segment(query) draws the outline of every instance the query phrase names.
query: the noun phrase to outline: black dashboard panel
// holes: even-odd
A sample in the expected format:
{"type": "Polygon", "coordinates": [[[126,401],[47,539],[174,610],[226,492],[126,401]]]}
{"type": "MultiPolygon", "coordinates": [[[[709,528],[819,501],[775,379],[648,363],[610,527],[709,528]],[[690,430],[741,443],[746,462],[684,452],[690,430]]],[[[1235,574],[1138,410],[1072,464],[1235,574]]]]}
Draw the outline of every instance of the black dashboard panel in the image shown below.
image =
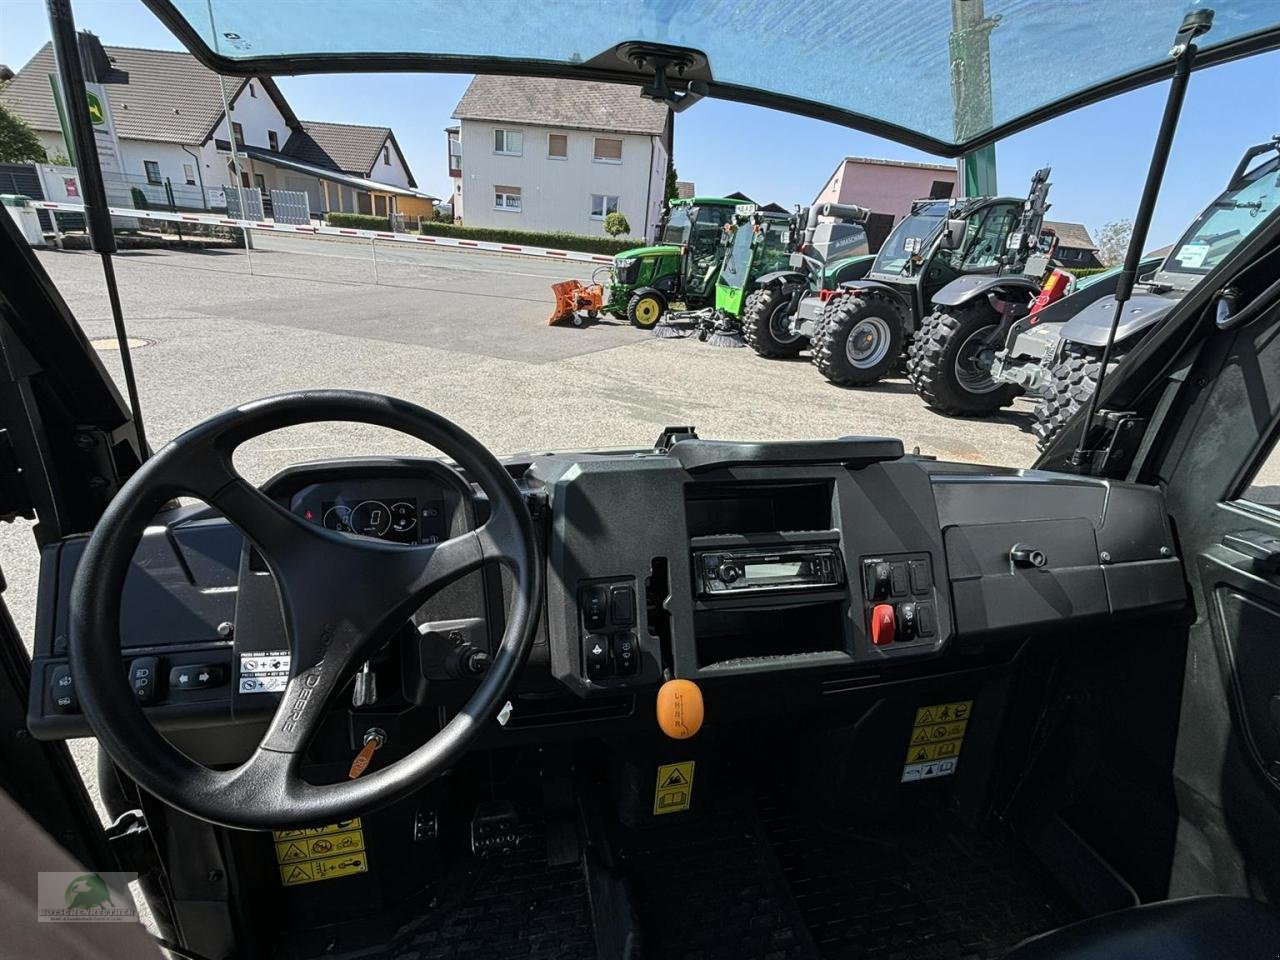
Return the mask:
{"type": "MultiPolygon", "coordinates": [[[[796,444],[723,444],[679,439],[669,449],[537,455],[508,461],[544,536],[548,586],[543,624],[513,699],[516,706],[503,737],[583,733],[613,722],[653,728],[642,709],[668,675],[697,679],[710,691],[753,690],[745,705],[821,700],[827,693],[981,668],[987,642],[1012,650],[1025,639],[1114,616],[1172,609],[1185,602],[1183,575],[1159,489],[1063,475],[982,468],[904,455],[896,441],[857,438],[796,444]]],[[[192,755],[233,760],[274,708],[289,667],[274,585],[264,564],[233,527],[201,507],[167,512],[145,535],[125,590],[121,669],[140,676],[149,716],[173,737],[212,726],[238,732],[192,755]]],[[[389,648],[369,661],[383,695],[376,706],[336,705],[325,749],[340,758],[372,719],[397,731],[397,750],[407,748],[465,702],[502,632],[504,579],[496,568],[467,576],[428,601],[389,648]]],[[[310,464],[284,471],[264,487],[281,505],[319,525],[337,505],[364,512],[353,524],[373,535],[444,539],[483,523],[489,506],[454,469],[432,460],[382,458],[310,464]]],[[[28,723],[38,737],[85,736],[85,719],[65,700],[67,597],[85,539],[74,537],[45,549],[28,723]]]]}

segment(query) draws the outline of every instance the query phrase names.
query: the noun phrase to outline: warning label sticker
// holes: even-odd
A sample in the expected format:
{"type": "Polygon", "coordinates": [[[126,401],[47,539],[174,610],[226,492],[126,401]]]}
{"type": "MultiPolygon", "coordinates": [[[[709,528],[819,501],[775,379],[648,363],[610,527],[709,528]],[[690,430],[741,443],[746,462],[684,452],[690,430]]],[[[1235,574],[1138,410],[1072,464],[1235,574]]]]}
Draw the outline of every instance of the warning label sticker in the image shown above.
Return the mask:
{"type": "Polygon", "coordinates": [[[240,657],[239,684],[238,689],[241,694],[284,692],[288,682],[291,662],[291,655],[289,650],[281,651],[241,652],[240,657]]]}
{"type": "Polygon", "coordinates": [[[950,775],[955,771],[973,704],[971,700],[920,707],[917,711],[908,746],[901,782],[910,782],[950,775]]]}
{"type": "Polygon", "coordinates": [[[287,886],[319,881],[368,871],[368,867],[365,851],[365,841],[360,819],[355,818],[324,826],[294,830],[273,831],[276,858],[279,866],[282,883],[287,886]]]}
{"type": "Polygon", "coordinates": [[[695,766],[694,760],[663,765],[658,767],[655,785],[654,815],[659,815],[690,810],[695,766]]]}

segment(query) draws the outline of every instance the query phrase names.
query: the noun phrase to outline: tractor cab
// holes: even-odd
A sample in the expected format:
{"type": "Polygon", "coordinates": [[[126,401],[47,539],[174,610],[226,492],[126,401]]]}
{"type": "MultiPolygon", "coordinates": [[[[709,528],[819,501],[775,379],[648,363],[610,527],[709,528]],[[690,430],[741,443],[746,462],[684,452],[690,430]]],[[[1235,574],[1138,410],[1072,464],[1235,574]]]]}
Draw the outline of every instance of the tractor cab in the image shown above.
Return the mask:
{"type": "MultiPolygon", "coordinates": [[[[0,871],[5,955],[82,960],[844,960],[857,957],[998,960],[1275,960],[1280,930],[1280,215],[1270,201],[1275,166],[1200,222],[1176,258],[1201,278],[1108,374],[1189,80],[1197,69],[1280,48],[1280,7],[1267,3],[1014,4],[974,26],[982,4],[859,3],[857,12],[785,19],[792,5],[743,0],[729,17],[689,16],[681,3],[631,7],[532,0],[506,5],[501,32],[459,3],[349,5],[335,0],[145,0],[205,68],[239,81],[340,71],[463,71],[626,84],[691,119],[708,96],[813,116],[953,158],[1125,90],[1162,82],[1166,98],[1092,396],[1033,462],[993,466],[977,443],[950,457],[905,418],[899,436],[863,435],[865,393],[828,392],[849,429],[820,432],[787,387],[796,371],[736,352],[742,377],[709,400],[704,367],[647,338],[550,363],[495,355],[490,316],[468,317],[453,351],[428,343],[405,358],[427,311],[388,318],[386,289],[168,265],[163,291],[143,258],[118,258],[108,197],[70,1],[47,4],[91,252],[34,251],[9,215],[0,219],[0,515],[29,550],[6,552],[0,611],[0,871]],[[1043,70],[1045,36],[1070,71],[1043,70]],[[324,309],[326,328],[298,326],[300,314],[324,309]],[[977,91],[987,109],[959,109],[977,91]]],[[[864,374],[896,359],[933,265],[998,271],[1024,202],[989,199],[922,207],[876,278],[826,297],[812,352],[864,374]]],[[[676,204],[689,223],[676,252],[718,250],[737,200],[676,204]]],[[[496,289],[517,275],[488,265],[496,289]]]]}
{"type": "Polygon", "coordinates": [[[792,217],[774,203],[760,207],[754,204],[741,204],[736,208],[734,222],[726,228],[727,246],[716,283],[715,309],[736,317],[741,314],[744,299],[755,277],[783,268],[788,264],[793,242],[792,217]]]}

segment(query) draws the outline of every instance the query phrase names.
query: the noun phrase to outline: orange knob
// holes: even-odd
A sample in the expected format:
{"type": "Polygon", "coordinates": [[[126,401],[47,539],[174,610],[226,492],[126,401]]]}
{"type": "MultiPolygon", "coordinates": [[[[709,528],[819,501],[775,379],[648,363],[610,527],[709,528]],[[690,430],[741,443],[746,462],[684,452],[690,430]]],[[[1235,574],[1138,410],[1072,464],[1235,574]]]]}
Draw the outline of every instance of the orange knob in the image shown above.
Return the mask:
{"type": "Polygon", "coordinates": [[[685,679],[672,679],[664,683],[658,692],[656,710],[658,725],[667,736],[679,740],[688,739],[698,733],[704,720],[704,702],[700,688],[692,681],[685,679]]]}

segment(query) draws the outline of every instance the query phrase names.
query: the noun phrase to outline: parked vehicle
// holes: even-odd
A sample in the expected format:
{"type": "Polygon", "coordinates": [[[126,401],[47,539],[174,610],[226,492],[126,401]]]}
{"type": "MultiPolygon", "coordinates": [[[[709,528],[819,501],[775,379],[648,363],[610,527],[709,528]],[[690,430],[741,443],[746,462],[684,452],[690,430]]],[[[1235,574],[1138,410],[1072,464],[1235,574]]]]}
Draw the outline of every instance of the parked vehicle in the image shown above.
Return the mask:
{"type": "Polygon", "coordinates": [[[627,320],[641,329],[652,329],[672,304],[679,303],[690,309],[702,308],[714,298],[715,282],[719,268],[723,227],[732,220],[734,209],[740,201],[732,198],[698,197],[674,200],[660,226],[658,244],[629,249],[616,255],[608,271],[607,286],[603,278],[588,285],[566,280],[570,286],[556,285],[557,306],[549,322],[556,323],[579,315],[579,303],[600,301],[593,309],[627,320]]]}
{"type": "MultiPolygon", "coordinates": [[[[1152,273],[1145,271],[1116,328],[1106,369],[1114,368],[1168,316],[1173,307],[1280,206],[1280,136],[1246,149],[1223,192],[1201,213],[1152,273]]],[[[1075,413],[1090,398],[1096,387],[1115,308],[1114,296],[1100,294],[1083,303],[1074,296],[1060,303],[1061,311],[1010,329],[1009,345],[994,374],[1003,383],[1025,383],[1028,389],[1038,389],[1043,398],[1036,408],[1034,429],[1041,449],[1046,449],[1075,413]],[[1030,376],[1014,359],[1027,357],[1038,349],[1039,361],[1030,363],[1030,376]]]]}
{"type": "Polygon", "coordinates": [[[830,203],[798,209],[790,224],[795,247],[786,268],[761,274],[743,309],[742,325],[744,340],[758,355],[769,358],[795,357],[808,345],[819,321],[827,298],[841,284],[864,276],[874,258],[868,255],[868,241],[864,226],[870,212],[861,206],[830,203]]]}
{"type": "Polygon", "coordinates": [[[722,251],[716,275],[714,304],[701,309],[666,313],[654,331],[662,338],[680,338],[692,336],[716,346],[744,347],[741,318],[747,289],[753,285],[757,277],[786,265],[792,245],[792,219],[784,209],[774,204],[762,206],[747,202],[736,207],[733,221],[725,226],[722,235],[722,251]]]}
{"type": "MultiPolygon", "coordinates": [[[[913,302],[921,309],[923,318],[908,349],[907,373],[914,389],[931,407],[946,413],[970,415],[990,412],[1011,403],[1019,388],[994,382],[989,372],[995,350],[1004,342],[1003,334],[1011,317],[1025,315],[1037,299],[1056,244],[1056,235],[1042,230],[1049,188],[1050,167],[1036,170],[1025,201],[999,200],[966,214],[963,224],[949,218],[939,229],[937,247],[942,266],[926,265],[913,302]],[[927,278],[928,269],[938,269],[938,279],[953,274],[935,288],[927,278]],[[927,315],[923,313],[926,304],[932,304],[927,315]]],[[[1051,290],[1049,294],[1059,296],[1063,291],[1051,290]]]]}

